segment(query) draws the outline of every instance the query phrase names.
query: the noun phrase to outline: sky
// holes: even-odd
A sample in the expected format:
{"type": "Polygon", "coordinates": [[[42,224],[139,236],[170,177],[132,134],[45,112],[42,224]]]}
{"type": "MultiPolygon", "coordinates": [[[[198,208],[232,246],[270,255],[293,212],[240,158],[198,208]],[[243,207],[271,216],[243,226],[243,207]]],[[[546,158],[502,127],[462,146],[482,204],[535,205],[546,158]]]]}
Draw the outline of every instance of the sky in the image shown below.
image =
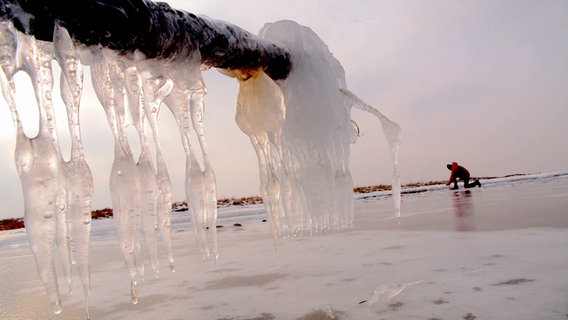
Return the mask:
{"type": "MultiPolygon", "coordinates": [[[[274,1],[269,0],[203,1],[170,0],[172,7],[232,23],[256,34],[265,23],[281,20],[293,20],[314,30],[323,40],[345,69],[348,89],[403,127],[399,158],[402,183],[448,179],[446,164],[455,161],[467,167],[473,176],[500,176],[509,174],[546,172],[568,169],[568,2],[563,0],[462,1],[446,0],[421,1],[333,0],[308,1],[300,0],[274,1]]],[[[208,91],[206,96],[205,133],[209,153],[216,176],[218,197],[239,197],[259,194],[258,166],[255,152],[246,135],[239,130],[234,120],[237,89],[237,82],[212,69],[203,72],[208,91]]],[[[81,126],[86,157],[94,176],[95,190],[93,209],[111,207],[108,180],[113,158],[113,140],[103,110],[94,94],[87,69],[81,108],[81,126]]],[[[389,151],[379,120],[366,113],[353,109],[352,118],[360,126],[361,135],[351,150],[351,170],[355,186],[391,184],[392,170],[389,151]]],[[[0,219],[23,216],[24,201],[13,158],[15,134],[9,111],[4,101],[0,98],[0,219]]],[[[185,157],[173,116],[164,108],[160,115],[160,136],[173,185],[174,201],[184,201],[185,157]]],[[[24,73],[17,76],[18,103],[28,134],[34,135],[34,114],[24,114],[25,106],[34,105],[31,84],[24,73]]],[[[55,93],[59,138],[65,160],[69,158],[70,139],[66,127],[65,108],[55,93]]],[[[139,150],[133,127],[128,127],[135,155],[139,150]]],[[[60,92],[56,82],[54,92],[60,92]]]]}

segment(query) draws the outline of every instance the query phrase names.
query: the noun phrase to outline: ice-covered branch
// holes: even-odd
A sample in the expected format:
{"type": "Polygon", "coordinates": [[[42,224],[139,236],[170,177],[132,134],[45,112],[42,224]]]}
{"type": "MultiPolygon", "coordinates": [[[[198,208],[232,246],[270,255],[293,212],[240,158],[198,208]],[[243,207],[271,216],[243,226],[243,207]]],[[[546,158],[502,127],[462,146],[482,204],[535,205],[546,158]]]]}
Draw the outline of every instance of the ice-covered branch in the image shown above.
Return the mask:
{"type": "Polygon", "coordinates": [[[53,31],[56,23],[67,29],[74,40],[85,45],[99,45],[126,54],[137,51],[143,53],[148,58],[178,58],[183,59],[196,54],[200,54],[202,64],[206,66],[227,69],[261,69],[274,80],[287,78],[291,68],[290,59],[287,51],[232,24],[195,15],[191,13],[171,8],[168,4],[155,2],[148,0],[55,0],[51,1],[5,0],[0,3],[0,20],[10,20],[19,31],[32,35],[38,40],[53,41],[53,31]]]}
{"type": "Polygon", "coordinates": [[[258,157],[261,192],[275,238],[304,235],[351,227],[353,219],[353,183],[350,171],[350,147],[356,136],[351,119],[351,108],[356,107],[374,114],[380,119],[392,150],[394,173],[393,193],[398,214],[400,207],[400,186],[397,155],[400,127],[347,90],[344,68],[319,36],[310,28],[288,20],[265,24],[257,36],[228,23],[201,17],[147,0],[1,0],[0,5],[0,86],[13,116],[16,132],[15,158],[24,193],[26,229],[41,279],[51,300],[53,311],[58,314],[62,309],[57,276],[54,266],[56,248],[61,254],[66,278],[71,279],[71,261],[78,265],[85,296],[87,319],[90,276],[88,265],[88,243],[90,231],[90,204],[93,194],[92,174],[84,156],[80,134],[79,111],[83,85],[83,64],[89,65],[92,86],[105,112],[114,140],[114,157],[109,180],[113,210],[124,260],[130,277],[132,303],[138,302],[137,285],[144,277],[144,257],[148,256],[155,276],[159,273],[157,231],[165,243],[170,270],[174,270],[170,228],[172,186],[161,150],[157,118],[162,102],[177,121],[186,158],[185,177],[186,199],[190,208],[192,228],[203,256],[217,259],[217,199],[215,175],[206,146],[204,123],[206,86],[202,74],[202,66],[216,67],[239,81],[236,121],[242,131],[249,136],[258,157]],[[15,104],[14,74],[21,71],[28,73],[36,94],[40,126],[37,137],[26,137],[15,104]],[[68,124],[72,139],[71,160],[64,161],[59,147],[52,98],[53,76],[51,64],[55,59],[61,70],[61,97],[68,111],[68,124]],[[132,117],[142,149],[136,162],[126,131],[128,115],[132,117]],[[152,161],[146,121],[150,127],[156,150],[156,161],[152,161]],[[191,144],[193,132],[199,149],[191,144]]]}

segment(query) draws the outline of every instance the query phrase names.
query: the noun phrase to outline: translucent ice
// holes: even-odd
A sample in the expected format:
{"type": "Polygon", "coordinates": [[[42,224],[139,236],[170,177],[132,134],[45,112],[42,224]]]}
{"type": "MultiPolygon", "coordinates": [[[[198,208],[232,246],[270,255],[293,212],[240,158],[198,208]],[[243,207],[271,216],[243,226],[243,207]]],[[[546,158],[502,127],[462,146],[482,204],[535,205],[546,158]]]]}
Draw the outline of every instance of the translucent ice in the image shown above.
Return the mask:
{"type": "Polygon", "coordinates": [[[158,115],[163,102],[177,121],[186,158],[185,190],[195,237],[203,257],[218,258],[216,226],[217,208],[215,175],[207,149],[204,130],[205,96],[207,92],[201,73],[202,63],[224,68],[223,72],[239,81],[236,121],[243,132],[248,135],[258,157],[260,176],[260,189],[275,237],[302,235],[350,227],[353,219],[352,180],[349,168],[350,146],[357,136],[350,118],[351,107],[356,107],[374,114],[381,122],[391,149],[393,165],[393,194],[397,215],[400,211],[400,180],[398,169],[399,126],[359,99],[347,89],[343,67],[333,56],[324,42],[310,29],[289,20],[265,25],[257,38],[231,25],[204,19],[207,25],[202,36],[208,56],[202,58],[201,51],[185,46],[188,37],[177,37],[180,29],[192,26],[195,16],[172,11],[162,5],[155,6],[167,11],[164,16],[152,15],[150,23],[158,22],[159,35],[176,36],[158,41],[158,46],[167,46],[179,39],[183,41],[163,50],[177,49],[159,59],[149,59],[137,50],[114,51],[103,46],[76,45],[65,28],[56,25],[52,44],[18,32],[7,22],[0,22],[0,85],[16,126],[16,143],[15,158],[24,194],[26,227],[40,277],[52,302],[53,312],[61,312],[58,284],[54,266],[56,258],[61,258],[62,268],[71,288],[71,262],[77,265],[84,292],[87,317],[90,285],[89,264],[90,205],[93,195],[92,175],[84,156],[79,119],[83,79],[82,63],[90,65],[92,84],[105,112],[114,140],[114,157],[109,180],[112,204],[123,257],[130,276],[132,303],[138,302],[137,284],[144,276],[144,255],[148,256],[155,276],[159,273],[157,235],[158,230],[165,245],[170,269],[174,270],[170,225],[172,186],[160,145],[158,115]],[[26,137],[14,100],[16,89],[12,78],[20,69],[29,74],[34,86],[39,116],[39,131],[36,137],[26,137]],[[63,161],[56,135],[56,126],[51,97],[53,80],[51,62],[55,59],[61,68],[61,95],[67,109],[68,126],[71,138],[71,156],[68,162],[63,161]],[[125,130],[130,123],[137,129],[141,152],[136,161],[125,130]],[[214,41],[210,37],[229,42],[230,54],[214,41]],[[156,159],[151,156],[148,125],[155,145],[156,159]],[[170,18],[178,19],[179,25],[168,25],[170,18]],[[276,59],[276,66],[270,66],[271,59],[276,59]]]}
{"type": "Polygon", "coordinates": [[[51,97],[52,84],[51,61],[53,57],[48,44],[37,41],[32,37],[11,31],[9,26],[2,24],[2,47],[3,87],[6,100],[10,106],[16,126],[16,138],[15,161],[21,181],[24,197],[24,219],[29,240],[39,274],[52,304],[52,311],[57,314],[62,311],[55,267],[56,256],[62,256],[62,264],[69,280],[70,260],[68,250],[68,234],[67,221],[61,197],[62,190],[63,162],[56,143],[54,118],[51,97]],[[20,70],[28,73],[34,87],[39,115],[39,133],[33,138],[26,137],[14,104],[15,89],[11,80],[15,72],[20,70]],[[11,60],[12,66],[6,63],[11,60]]]}
{"type": "Polygon", "coordinates": [[[352,181],[349,169],[350,144],[354,134],[350,119],[350,107],[344,103],[339,89],[345,87],[343,69],[320,38],[308,28],[291,21],[282,21],[266,25],[260,32],[260,36],[277,44],[290,52],[293,67],[287,79],[275,83],[260,72],[249,72],[246,76],[240,75],[241,82],[237,110],[237,122],[242,130],[250,136],[258,156],[261,175],[261,189],[275,236],[287,236],[345,228],[352,224],[352,181]]]}
{"type": "Polygon", "coordinates": [[[391,158],[393,165],[393,172],[392,193],[395,209],[396,216],[400,216],[401,188],[401,184],[398,160],[398,155],[401,139],[401,129],[399,125],[386,117],[378,110],[367,104],[347,89],[339,89],[344,96],[345,103],[352,106],[375,115],[381,122],[384,133],[389,145],[391,153],[391,158]]]}
{"type": "Polygon", "coordinates": [[[260,174],[260,189],[265,205],[271,217],[271,225],[275,237],[286,232],[289,225],[281,220],[285,220],[284,211],[288,208],[280,207],[286,203],[281,202],[281,192],[280,177],[284,176],[281,160],[282,155],[281,146],[281,133],[285,118],[285,107],[281,90],[270,78],[261,71],[256,71],[250,75],[243,74],[237,70],[232,73],[239,81],[239,94],[237,100],[236,122],[241,130],[249,136],[258,157],[260,174]]]}
{"type": "Polygon", "coordinates": [[[179,127],[186,157],[186,197],[190,210],[193,230],[201,251],[204,257],[218,258],[216,225],[217,215],[217,205],[215,176],[208,157],[202,123],[204,108],[203,98],[206,92],[200,68],[200,57],[196,56],[191,59],[182,63],[174,60],[163,69],[163,75],[172,80],[173,86],[171,93],[163,100],[174,116],[179,127]],[[198,160],[190,142],[190,136],[191,130],[190,121],[197,135],[202,155],[202,165],[198,160]]]}
{"type": "Polygon", "coordinates": [[[156,214],[157,204],[157,192],[156,176],[152,162],[152,158],[146,133],[146,118],[142,103],[143,98],[142,87],[142,79],[139,73],[134,66],[127,68],[124,79],[127,90],[129,108],[140,140],[141,150],[137,163],[138,172],[141,183],[140,196],[138,207],[141,216],[142,228],[146,245],[148,249],[148,254],[150,258],[150,263],[155,277],[159,274],[158,264],[158,252],[156,235],[157,225],[157,218],[156,214]]]}
{"type": "Polygon", "coordinates": [[[370,297],[368,301],[371,304],[382,302],[387,302],[391,299],[403,292],[405,289],[413,287],[420,284],[424,282],[423,280],[417,280],[419,281],[414,281],[394,283],[385,283],[377,287],[373,292],[370,297]]]}
{"type": "Polygon", "coordinates": [[[73,263],[77,265],[80,279],[82,283],[85,300],[87,318],[89,318],[88,299],[90,291],[89,242],[91,226],[91,203],[94,191],[91,171],[84,156],[79,117],[79,113],[83,79],[83,70],[73,43],[68,33],[64,28],[57,26],[54,32],[54,52],[62,71],[60,85],[62,98],[66,106],[69,130],[71,137],[71,155],[69,161],[65,163],[66,189],[66,210],[70,228],[71,244],[73,263]]]}
{"type": "Polygon", "coordinates": [[[289,51],[293,67],[287,79],[275,82],[259,70],[230,70],[226,72],[239,80],[239,91],[236,120],[241,130],[249,136],[258,157],[261,183],[261,191],[275,236],[286,236],[347,227],[352,224],[352,180],[349,167],[350,144],[354,142],[356,134],[350,121],[350,110],[354,106],[372,113],[380,119],[391,148],[394,168],[393,192],[398,215],[400,210],[400,182],[397,157],[400,134],[399,126],[385,117],[377,110],[367,105],[347,90],[343,67],[333,56],[323,41],[310,29],[291,21],[281,21],[265,25],[260,32],[260,36],[277,44],[289,51]]]}
{"type": "Polygon", "coordinates": [[[191,158],[190,179],[193,179],[190,183],[190,205],[192,206],[194,214],[193,226],[198,228],[197,233],[205,232],[201,239],[202,249],[206,257],[218,258],[217,237],[216,232],[217,210],[216,182],[215,175],[208,156],[203,128],[204,104],[204,97],[206,90],[200,75],[200,80],[197,87],[192,90],[190,102],[190,109],[192,124],[197,136],[203,160],[203,170],[194,157],[191,158]]]}
{"type": "Polygon", "coordinates": [[[117,60],[113,59],[111,54],[106,55],[102,52],[97,52],[91,66],[92,82],[98,97],[106,113],[108,122],[114,137],[114,159],[110,176],[110,186],[114,218],[118,227],[120,242],[124,260],[129,272],[131,283],[131,300],[135,305],[138,301],[136,288],[137,282],[137,277],[140,273],[140,262],[137,268],[137,259],[140,255],[140,247],[138,234],[140,223],[137,208],[140,191],[140,183],[138,170],[130,149],[125,131],[125,120],[124,105],[125,91],[122,81],[118,79],[121,73],[117,60]]]}
{"type": "Polygon", "coordinates": [[[158,225],[162,240],[166,248],[171,272],[174,271],[173,252],[171,238],[171,228],[172,188],[167,168],[162,152],[159,135],[159,129],[157,123],[157,119],[162,101],[171,92],[173,85],[172,80],[162,77],[154,77],[150,70],[152,70],[151,66],[146,66],[140,62],[140,70],[147,70],[142,72],[143,80],[143,92],[144,96],[143,103],[144,112],[151,128],[155,145],[156,153],[156,181],[157,185],[156,204],[156,210],[158,225]]]}

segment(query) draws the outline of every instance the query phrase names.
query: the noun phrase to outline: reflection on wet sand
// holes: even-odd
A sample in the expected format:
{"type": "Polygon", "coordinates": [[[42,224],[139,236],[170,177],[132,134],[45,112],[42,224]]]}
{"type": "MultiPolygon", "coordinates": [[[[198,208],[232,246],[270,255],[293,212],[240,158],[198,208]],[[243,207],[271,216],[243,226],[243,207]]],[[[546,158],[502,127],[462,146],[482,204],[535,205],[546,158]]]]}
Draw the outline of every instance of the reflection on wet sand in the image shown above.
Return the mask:
{"type": "Polygon", "coordinates": [[[456,231],[475,231],[474,218],[474,209],[472,196],[472,192],[469,190],[465,190],[463,191],[454,191],[453,196],[454,212],[456,223],[456,231]]]}

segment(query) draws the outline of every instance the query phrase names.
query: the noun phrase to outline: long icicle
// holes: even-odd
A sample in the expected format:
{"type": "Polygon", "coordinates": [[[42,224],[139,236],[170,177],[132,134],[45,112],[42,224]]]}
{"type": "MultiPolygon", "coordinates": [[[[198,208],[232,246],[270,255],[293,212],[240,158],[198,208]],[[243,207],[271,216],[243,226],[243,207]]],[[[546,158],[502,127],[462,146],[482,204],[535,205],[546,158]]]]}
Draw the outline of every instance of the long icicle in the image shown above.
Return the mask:
{"type": "Polygon", "coordinates": [[[143,91],[144,97],[143,102],[144,112],[148,120],[153,136],[156,152],[156,165],[157,195],[156,211],[157,209],[158,226],[162,240],[166,248],[170,271],[175,272],[171,234],[172,189],[171,181],[163,155],[160,142],[158,125],[157,121],[161,103],[166,96],[170,94],[173,86],[171,79],[159,76],[154,76],[149,70],[145,70],[142,66],[138,66],[139,70],[143,69],[142,73],[143,81],[143,91]]]}
{"type": "Polygon", "coordinates": [[[357,96],[347,89],[338,89],[343,95],[347,103],[359,109],[370,113],[376,116],[382,124],[382,128],[390,148],[391,154],[391,158],[393,165],[393,172],[392,195],[394,203],[396,216],[400,218],[401,184],[398,157],[398,153],[401,140],[401,129],[399,125],[388,118],[375,108],[369,105],[359,98],[357,96]]]}
{"type": "Polygon", "coordinates": [[[57,26],[54,32],[54,50],[56,58],[62,70],[60,83],[62,97],[67,109],[68,125],[71,138],[71,157],[65,164],[68,187],[66,205],[68,214],[72,244],[72,253],[73,263],[77,265],[84,293],[86,317],[90,320],[89,307],[89,297],[91,286],[89,256],[89,245],[91,226],[91,203],[94,193],[93,180],[90,168],[85,160],[81,135],[79,115],[83,81],[83,69],[73,43],[68,33],[64,28],[57,26]]]}
{"type": "Polygon", "coordinates": [[[136,164],[140,178],[141,184],[139,207],[139,212],[141,217],[142,229],[151,266],[154,275],[157,279],[159,272],[158,252],[156,235],[157,225],[157,183],[150,150],[146,133],[146,118],[143,107],[142,79],[135,66],[128,66],[125,72],[124,81],[126,86],[129,106],[133,119],[134,125],[138,133],[141,147],[141,152],[136,164]]]}
{"type": "Polygon", "coordinates": [[[51,53],[43,49],[33,37],[18,33],[17,40],[17,56],[16,61],[21,61],[22,65],[16,66],[29,74],[34,87],[40,118],[38,135],[33,138],[28,138],[23,131],[17,132],[15,158],[23,189],[25,205],[24,219],[29,240],[36,262],[38,272],[51,301],[53,313],[59,314],[62,310],[55,266],[55,259],[58,247],[67,281],[69,281],[70,263],[67,220],[61,206],[62,187],[61,183],[62,171],[62,160],[55,137],[55,126],[51,101],[52,78],[51,69],[51,53]]]}
{"type": "Polygon", "coordinates": [[[131,282],[131,301],[134,305],[139,302],[136,287],[139,270],[136,265],[142,262],[137,260],[138,241],[137,230],[138,225],[135,207],[139,188],[139,182],[136,165],[129,147],[125,140],[123,115],[120,115],[119,105],[124,97],[119,84],[112,84],[111,75],[113,66],[101,52],[97,52],[91,66],[92,82],[98,97],[106,113],[109,125],[113,134],[115,155],[110,177],[110,187],[112,199],[113,215],[117,225],[123,257],[129,273],[131,282]]]}
{"type": "Polygon", "coordinates": [[[172,79],[173,85],[172,91],[164,100],[166,105],[174,115],[180,130],[182,142],[186,156],[186,197],[191,213],[192,228],[202,254],[204,258],[218,258],[218,254],[216,238],[216,219],[217,213],[216,198],[214,208],[212,199],[216,197],[215,186],[205,186],[206,182],[214,181],[214,175],[207,158],[204,158],[205,170],[202,170],[190,143],[190,118],[189,109],[192,104],[198,108],[193,107],[191,119],[198,120],[202,111],[202,104],[198,102],[191,102],[192,99],[202,99],[202,94],[197,91],[205,89],[202,85],[199,57],[194,57],[191,61],[169,65],[165,73],[168,78],[172,79]],[[200,96],[192,96],[195,92],[200,96]]]}

